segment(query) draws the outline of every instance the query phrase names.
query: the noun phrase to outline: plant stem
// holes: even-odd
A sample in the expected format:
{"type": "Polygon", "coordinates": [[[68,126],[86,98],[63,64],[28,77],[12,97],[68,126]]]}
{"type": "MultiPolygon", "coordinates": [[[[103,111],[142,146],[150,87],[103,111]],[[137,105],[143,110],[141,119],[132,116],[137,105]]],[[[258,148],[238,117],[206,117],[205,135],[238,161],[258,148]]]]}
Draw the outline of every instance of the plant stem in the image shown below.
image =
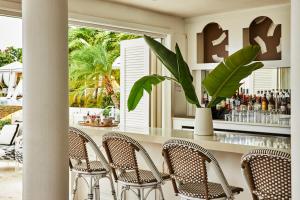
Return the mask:
{"type": "Polygon", "coordinates": [[[213,101],[214,102],[216,98],[214,97],[212,97],[211,101],[208,103],[207,108],[211,108],[212,106],[213,101]]]}

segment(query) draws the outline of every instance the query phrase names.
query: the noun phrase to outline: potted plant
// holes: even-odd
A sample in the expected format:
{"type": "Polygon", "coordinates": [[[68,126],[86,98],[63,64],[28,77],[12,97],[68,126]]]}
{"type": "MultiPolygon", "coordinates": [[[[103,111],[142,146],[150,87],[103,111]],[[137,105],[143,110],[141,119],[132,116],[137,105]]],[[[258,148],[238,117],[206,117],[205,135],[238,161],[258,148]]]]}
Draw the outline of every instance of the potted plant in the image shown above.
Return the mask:
{"type": "Polygon", "coordinates": [[[211,112],[211,108],[223,100],[232,96],[236,91],[242,85],[241,81],[248,76],[254,71],[264,66],[262,62],[253,62],[260,50],[260,47],[255,45],[250,45],[241,49],[228,57],[222,62],[206,77],[202,83],[208,93],[211,97],[211,100],[206,107],[202,107],[197,96],[193,83],[193,78],[187,64],[184,60],[178,45],[175,46],[175,52],[172,52],[163,45],[152,38],[148,36],[144,36],[145,40],[157,57],[170,72],[172,77],[163,76],[155,74],[144,76],[135,82],[128,98],[128,110],[131,111],[135,109],[143,95],[144,90],[150,94],[152,90],[152,86],[160,83],[166,80],[170,80],[180,84],[184,92],[187,101],[196,106],[194,133],[198,135],[209,135],[213,134],[213,124],[211,112]]]}
{"type": "Polygon", "coordinates": [[[102,112],[103,117],[104,117],[102,120],[103,126],[111,126],[112,124],[112,119],[108,116],[110,116],[110,107],[105,108],[102,112]]]}

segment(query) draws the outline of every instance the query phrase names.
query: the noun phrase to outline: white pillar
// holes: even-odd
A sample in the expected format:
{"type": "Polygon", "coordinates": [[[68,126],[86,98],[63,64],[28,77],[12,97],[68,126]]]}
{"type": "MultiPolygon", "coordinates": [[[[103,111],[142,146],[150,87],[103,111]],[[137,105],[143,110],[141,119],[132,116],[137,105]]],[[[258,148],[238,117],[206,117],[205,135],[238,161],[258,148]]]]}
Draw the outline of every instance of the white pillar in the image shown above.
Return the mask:
{"type": "Polygon", "coordinates": [[[23,0],[22,5],[23,31],[23,41],[24,83],[24,102],[23,106],[24,118],[24,159],[23,182],[23,200],[68,200],[68,141],[67,137],[68,123],[68,76],[67,53],[68,9],[67,0],[23,0]]]}
{"type": "Polygon", "coordinates": [[[291,77],[292,99],[292,125],[291,129],[292,139],[291,138],[292,144],[292,191],[293,195],[292,199],[294,200],[299,199],[300,195],[300,147],[300,112],[299,114],[300,106],[299,102],[300,100],[300,91],[299,87],[300,81],[299,83],[300,77],[300,55],[299,57],[300,49],[300,1],[298,0],[292,0],[291,3],[291,77]]]}

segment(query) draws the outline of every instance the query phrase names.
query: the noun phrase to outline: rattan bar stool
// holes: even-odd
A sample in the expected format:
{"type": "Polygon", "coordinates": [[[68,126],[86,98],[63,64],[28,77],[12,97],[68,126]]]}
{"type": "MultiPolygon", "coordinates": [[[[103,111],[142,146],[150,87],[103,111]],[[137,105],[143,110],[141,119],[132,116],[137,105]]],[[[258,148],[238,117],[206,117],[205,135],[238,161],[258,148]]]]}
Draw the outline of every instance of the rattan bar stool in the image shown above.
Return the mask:
{"type": "Polygon", "coordinates": [[[169,179],[169,175],[164,173],[160,173],[154,164],[152,160],[146,151],[138,142],[131,138],[127,136],[120,133],[108,133],[103,136],[103,145],[106,151],[110,165],[113,169],[112,171],[115,181],[122,186],[120,195],[120,199],[122,200],[128,190],[132,191],[140,200],[146,200],[150,192],[157,189],[159,191],[161,199],[165,199],[164,198],[161,186],[165,180],[169,179]],[[140,169],[137,160],[137,153],[139,153],[146,163],[149,170],[140,169]],[[144,190],[148,189],[148,191],[144,190]]]}
{"type": "Polygon", "coordinates": [[[69,164],[71,171],[76,174],[72,194],[72,199],[74,200],[78,185],[78,179],[83,178],[87,184],[89,188],[88,196],[88,200],[94,200],[92,199],[99,200],[100,198],[100,190],[99,183],[100,179],[104,178],[108,178],[110,182],[112,194],[114,199],[117,200],[116,196],[114,186],[111,175],[110,170],[109,164],[100,150],[96,144],[87,134],[80,130],[76,128],[70,127],[69,130],[69,164]],[[88,148],[86,147],[90,147],[90,148],[99,160],[99,161],[95,160],[91,161],[88,154],[88,148]]]}
{"type": "Polygon", "coordinates": [[[258,149],[250,152],[242,157],[242,170],[246,179],[253,198],[253,200],[291,200],[291,157],[289,153],[274,150],[264,149],[258,149]]]}
{"type": "Polygon", "coordinates": [[[225,199],[230,200],[234,199],[234,195],[236,195],[243,191],[243,189],[238,187],[229,186],[229,185],[217,161],[211,153],[207,150],[196,144],[187,141],[176,139],[172,139],[164,143],[163,148],[163,155],[168,166],[175,194],[181,197],[181,199],[191,200],[206,199],[206,200],[213,199],[225,199]],[[220,183],[208,182],[207,167],[210,165],[214,169],[215,173],[220,181],[220,183]]]}

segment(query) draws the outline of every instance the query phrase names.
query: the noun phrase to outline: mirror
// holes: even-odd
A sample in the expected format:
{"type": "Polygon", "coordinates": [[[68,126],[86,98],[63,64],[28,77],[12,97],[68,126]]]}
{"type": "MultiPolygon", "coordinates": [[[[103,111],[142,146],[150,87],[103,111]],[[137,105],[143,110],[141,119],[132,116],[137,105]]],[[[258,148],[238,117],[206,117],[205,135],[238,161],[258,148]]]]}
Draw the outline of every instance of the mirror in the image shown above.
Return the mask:
{"type": "MultiPolygon", "coordinates": [[[[291,87],[290,86],[290,67],[281,67],[277,68],[263,68],[256,71],[251,75],[242,81],[245,83],[241,86],[241,87],[245,89],[250,93],[248,94],[255,94],[259,91],[282,89],[284,90],[288,89],[288,91],[291,87]]],[[[203,70],[201,74],[202,74],[202,79],[203,81],[205,77],[209,72],[209,70],[203,70]]]]}

